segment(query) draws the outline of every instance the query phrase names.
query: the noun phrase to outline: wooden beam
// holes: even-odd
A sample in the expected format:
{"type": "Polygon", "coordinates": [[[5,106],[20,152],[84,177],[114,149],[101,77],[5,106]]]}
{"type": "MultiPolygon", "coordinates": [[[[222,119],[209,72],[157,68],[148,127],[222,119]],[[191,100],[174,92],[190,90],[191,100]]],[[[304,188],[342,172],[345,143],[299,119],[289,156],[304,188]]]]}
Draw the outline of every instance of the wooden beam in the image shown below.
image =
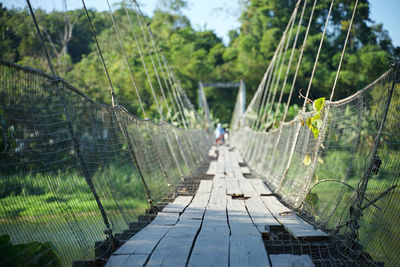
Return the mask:
{"type": "Polygon", "coordinates": [[[230,228],[231,232],[230,239],[230,248],[229,252],[230,262],[230,266],[269,266],[268,256],[263,242],[262,237],[250,218],[246,208],[244,200],[234,200],[227,196],[227,208],[230,228]]]}
{"type": "Polygon", "coordinates": [[[166,206],[162,211],[165,213],[171,212],[174,213],[182,213],[184,210],[190,203],[193,197],[194,196],[178,196],[174,201],[166,206]]]}

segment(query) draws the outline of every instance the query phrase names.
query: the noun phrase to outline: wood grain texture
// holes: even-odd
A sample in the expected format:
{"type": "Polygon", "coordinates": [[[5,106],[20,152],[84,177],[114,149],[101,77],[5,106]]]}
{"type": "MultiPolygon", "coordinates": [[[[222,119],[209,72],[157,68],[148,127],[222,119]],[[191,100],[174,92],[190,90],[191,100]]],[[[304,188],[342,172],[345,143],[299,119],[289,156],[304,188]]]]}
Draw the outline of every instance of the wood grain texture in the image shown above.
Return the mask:
{"type": "Polygon", "coordinates": [[[195,237],[199,229],[201,224],[201,220],[185,219],[179,221],[177,225],[168,232],[160,242],[152,254],[146,266],[185,266],[195,237]]]}
{"type": "Polygon", "coordinates": [[[164,236],[173,226],[154,225],[150,224],[150,225],[146,227],[141,231],[136,234],[131,238],[114,253],[114,255],[123,255],[144,254],[149,255],[159,242],[164,236]]]}
{"type": "Polygon", "coordinates": [[[251,183],[253,187],[259,195],[260,196],[272,196],[273,194],[270,190],[264,183],[261,179],[248,179],[250,183],[251,183]]]}
{"type": "Polygon", "coordinates": [[[228,266],[229,248],[229,229],[226,212],[226,189],[224,177],[216,175],[214,179],[214,184],[209,203],[205,213],[201,230],[197,238],[188,263],[189,266],[228,266]]]}
{"type": "Polygon", "coordinates": [[[328,237],[329,235],[322,231],[323,230],[315,229],[314,227],[303,220],[298,216],[295,214],[290,214],[288,215],[282,216],[278,216],[277,219],[291,235],[297,239],[300,238],[319,238],[328,237]]]}
{"type": "Polygon", "coordinates": [[[261,196],[261,198],[263,202],[269,210],[275,217],[279,216],[284,213],[288,213],[292,212],[292,210],[284,205],[274,196],[261,196]]]}
{"type": "Polygon", "coordinates": [[[156,217],[152,222],[151,224],[154,225],[175,225],[177,222],[179,218],[179,213],[172,213],[158,212],[156,217]]]}
{"type": "Polygon", "coordinates": [[[213,186],[213,181],[207,180],[202,180],[200,183],[198,190],[191,203],[185,210],[183,214],[181,214],[180,219],[196,219],[201,220],[203,217],[205,210],[210,198],[210,194],[213,186]]]}
{"type": "Polygon", "coordinates": [[[250,218],[245,205],[244,200],[234,200],[228,197],[227,200],[227,208],[230,228],[231,232],[230,239],[230,251],[229,255],[230,259],[230,266],[269,266],[269,262],[267,253],[261,236],[259,232],[252,222],[251,218],[250,218]]]}
{"type": "Polygon", "coordinates": [[[184,210],[190,203],[193,197],[194,196],[178,196],[174,201],[166,206],[165,208],[161,211],[165,213],[169,212],[182,213],[184,210]]]}
{"type": "Polygon", "coordinates": [[[206,175],[208,175],[212,176],[216,174],[217,170],[217,161],[211,161],[208,169],[206,173],[206,175]]]}
{"type": "Polygon", "coordinates": [[[239,181],[242,189],[245,195],[250,197],[245,200],[246,207],[253,221],[260,233],[265,234],[269,233],[269,226],[279,226],[280,224],[272,215],[267,208],[266,208],[259,195],[252,186],[248,180],[244,179],[239,181]]]}

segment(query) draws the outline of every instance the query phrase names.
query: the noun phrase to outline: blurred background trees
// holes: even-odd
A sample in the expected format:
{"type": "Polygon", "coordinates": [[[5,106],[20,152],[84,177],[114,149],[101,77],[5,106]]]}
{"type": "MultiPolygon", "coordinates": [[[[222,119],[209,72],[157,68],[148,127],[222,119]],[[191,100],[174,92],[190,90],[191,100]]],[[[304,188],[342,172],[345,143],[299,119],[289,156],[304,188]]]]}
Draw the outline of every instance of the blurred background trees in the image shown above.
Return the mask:
{"type": "MultiPolygon", "coordinates": [[[[244,80],[247,88],[247,102],[251,99],[273,54],[297,1],[293,0],[241,0],[240,28],[229,32],[230,41],[226,45],[212,30],[193,28],[188,17],[183,16],[182,9],[187,8],[187,2],[183,0],[161,0],[152,17],[145,17],[161,49],[166,56],[183,88],[193,103],[197,103],[197,90],[198,82],[235,81],[244,80]]],[[[46,12],[37,8],[36,13],[49,51],[58,74],[96,100],[103,103],[110,103],[109,89],[83,9],[46,12]]],[[[375,79],[388,68],[387,61],[400,55],[400,47],[394,47],[388,34],[380,24],[373,24],[369,16],[369,0],[360,0],[352,33],[335,96],[338,100],[360,89],[375,79]]],[[[6,9],[0,2],[0,57],[13,62],[48,71],[39,39],[27,9],[6,9]]],[[[120,102],[132,113],[141,117],[138,101],[127,70],[108,11],[89,10],[99,42],[120,102]]],[[[355,0],[342,0],[335,3],[326,38],[312,88],[312,97],[316,98],[329,95],[333,82],[355,0]]],[[[128,19],[123,8],[128,2],[114,6],[114,12],[137,83],[149,118],[157,118],[157,112],[136,44],[132,36],[128,19]]],[[[317,4],[313,22],[295,89],[298,90],[307,86],[330,2],[329,0],[322,0],[317,4]]],[[[206,88],[206,94],[212,113],[223,122],[229,122],[231,117],[238,88],[226,89],[206,88]]],[[[143,37],[133,9],[129,9],[133,25],[143,50],[153,85],[157,85],[156,77],[151,67],[150,51],[145,46],[143,37]]],[[[300,31],[304,33],[310,13],[311,2],[308,6],[300,31]]],[[[285,88],[284,102],[286,100],[290,85],[285,88]]],[[[292,36],[293,39],[299,18],[298,14],[292,36]]],[[[294,53],[296,63],[299,53],[298,48],[294,53]]],[[[291,76],[294,72],[295,64],[292,64],[291,76]]],[[[156,92],[161,98],[161,92],[156,92]]],[[[296,96],[293,105],[298,100],[296,96]]],[[[302,42],[301,36],[298,45],[302,42]]]]}

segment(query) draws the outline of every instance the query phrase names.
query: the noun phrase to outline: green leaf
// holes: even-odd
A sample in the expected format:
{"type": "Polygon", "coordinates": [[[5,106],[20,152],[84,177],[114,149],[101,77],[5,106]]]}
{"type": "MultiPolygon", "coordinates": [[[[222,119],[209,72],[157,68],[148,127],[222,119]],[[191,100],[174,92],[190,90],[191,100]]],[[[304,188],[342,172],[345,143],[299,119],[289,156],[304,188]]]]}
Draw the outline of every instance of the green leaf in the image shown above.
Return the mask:
{"type": "Polygon", "coordinates": [[[319,134],[319,129],[314,127],[313,126],[312,131],[314,135],[314,137],[316,140],[319,134]]]}
{"type": "Polygon", "coordinates": [[[320,111],[323,107],[325,103],[325,97],[323,97],[316,99],[314,102],[314,107],[315,111],[320,111]]]}

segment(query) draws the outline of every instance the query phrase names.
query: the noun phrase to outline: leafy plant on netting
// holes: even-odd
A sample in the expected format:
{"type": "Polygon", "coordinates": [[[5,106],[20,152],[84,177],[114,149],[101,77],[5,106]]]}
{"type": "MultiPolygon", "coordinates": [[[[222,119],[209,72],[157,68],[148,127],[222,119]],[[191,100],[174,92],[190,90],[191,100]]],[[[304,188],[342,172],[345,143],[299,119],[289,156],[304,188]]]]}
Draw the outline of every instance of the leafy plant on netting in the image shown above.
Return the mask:
{"type": "Polygon", "coordinates": [[[306,124],[313,133],[315,140],[318,136],[323,123],[323,121],[321,118],[321,114],[322,114],[325,103],[325,97],[323,97],[316,99],[313,103],[314,112],[315,112],[314,116],[307,118],[306,123],[306,124]]]}
{"type": "MultiPolygon", "coordinates": [[[[323,119],[320,118],[323,113],[325,105],[325,97],[321,97],[312,102],[313,104],[314,112],[313,116],[307,118],[305,123],[313,134],[315,141],[318,137],[320,132],[320,130],[323,124],[323,119]]],[[[311,164],[312,160],[310,156],[309,155],[310,152],[315,150],[318,147],[314,146],[311,150],[307,152],[303,160],[303,164],[307,166],[311,164]]],[[[318,160],[322,165],[323,161],[323,160],[319,157],[318,156],[318,160]]],[[[301,124],[304,125],[304,120],[300,119],[301,124]]],[[[322,148],[324,148],[322,144],[321,143],[322,148]]]]}

